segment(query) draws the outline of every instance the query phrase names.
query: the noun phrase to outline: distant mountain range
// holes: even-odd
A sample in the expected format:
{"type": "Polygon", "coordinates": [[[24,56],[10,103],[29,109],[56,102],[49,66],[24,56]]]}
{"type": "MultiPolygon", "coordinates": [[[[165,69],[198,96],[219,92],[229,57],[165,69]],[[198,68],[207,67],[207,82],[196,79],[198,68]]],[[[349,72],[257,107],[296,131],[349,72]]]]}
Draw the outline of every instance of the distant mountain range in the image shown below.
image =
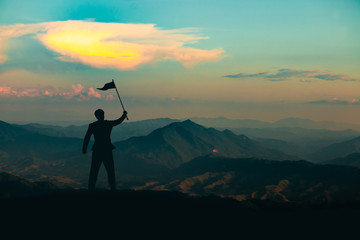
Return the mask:
{"type": "Polygon", "coordinates": [[[360,152],[356,152],[348,155],[344,157],[337,158],[325,161],[326,162],[322,162],[323,164],[327,164],[344,165],[359,167],[360,169],[360,152]]]}
{"type": "MultiPolygon", "coordinates": [[[[329,163],[358,166],[352,159],[345,157],[350,154],[360,152],[358,146],[360,141],[355,131],[337,131],[294,128],[272,128],[248,130],[248,133],[256,133],[257,138],[250,138],[242,134],[238,135],[229,130],[220,130],[213,128],[207,128],[190,120],[180,121],[169,119],[159,119],[133,124],[134,128],[144,126],[142,130],[138,128],[136,135],[143,131],[147,132],[156,126],[162,126],[143,136],[134,136],[122,141],[114,142],[116,148],[114,152],[116,172],[119,188],[134,185],[131,181],[141,182],[150,178],[155,179],[165,175],[195,158],[210,155],[214,157],[278,160],[298,160],[305,156],[304,159],[322,163],[329,163]],[[336,162],[325,162],[337,158],[345,158],[336,162]],[[316,151],[312,152],[305,146],[313,146],[316,151]],[[337,143],[333,145],[326,145],[325,142],[337,143]],[[261,134],[268,138],[260,138],[261,134]]],[[[81,154],[82,138],[55,136],[66,128],[60,127],[58,131],[54,128],[41,125],[35,126],[28,126],[10,124],[0,121],[0,170],[32,179],[55,182],[60,187],[86,187],[91,159],[91,152],[86,155],[81,154]]],[[[107,186],[107,181],[103,167],[100,172],[98,186],[107,186]]],[[[130,122],[118,127],[126,128],[130,122]]],[[[82,130],[86,131],[87,125],[82,130]]]]}
{"type": "MultiPolygon", "coordinates": [[[[229,119],[220,117],[218,118],[193,118],[194,121],[207,127],[212,127],[221,130],[229,129],[236,134],[242,134],[268,148],[274,149],[285,153],[289,155],[295,155],[301,158],[307,158],[310,154],[332,144],[342,142],[360,136],[360,132],[351,129],[357,129],[357,125],[329,122],[316,122],[306,119],[291,118],[283,119],[273,123],[247,119],[229,119]]],[[[181,121],[176,119],[162,118],[130,122],[124,122],[113,130],[112,135],[113,142],[122,141],[135,136],[144,136],[159,128],[163,127],[171,123],[181,121]]],[[[87,129],[88,125],[82,125],[78,126],[72,125],[64,127],[52,125],[34,124],[16,125],[15,126],[40,134],[55,137],[83,138],[87,129]]]]}
{"type": "MultiPolygon", "coordinates": [[[[317,129],[338,131],[341,130],[349,130],[360,131],[360,125],[354,124],[340,123],[328,121],[318,121],[318,122],[307,119],[295,118],[287,118],[279,120],[275,122],[270,122],[248,119],[230,119],[222,117],[214,118],[205,118],[195,117],[189,119],[194,122],[207,127],[211,127],[221,129],[229,129],[233,131],[235,129],[262,129],[277,128],[285,128],[289,129],[293,128],[302,129],[317,129]]],[[[177,122],[187,120],[183,119],[157,118],[159,119],[150,119],[138,121],[125,121],[122,127],[114,129],[112,136],[114,141],[124,140],[133,136],[141,136],[146,135],[158,128],[163,127],[173,122],[177,122]]],[[[41,124],[37,123],[21,124],[16,124],[17,126],[46,135],[61,137],[72,137],[83,138],[87,128],[88,124],[78,123],[77,125],[68,123],[66,126],[58,126],[55,121],[53,124],[41,124]]],[[[291,137],[291,132],[289,133],[285,132],[281,133],[282,137],[291,137]]],[[[269,134],[275,135],[269,132],[269,134]]]]}
{"type": "MultiPolygon", "coordinates": [[[[113,129],[112,134],[112,141],[119,141],[124,140],[130,137],[137,136],[141,136],[146,135],[158,128],[163,127],[171,123],[179,121],[174,119],[164,118],[157,119],[151,119],[139,121],[131,122],[124,122],[119,126],[113,129]]],[[[44,135],[55,137],[61,137],[82,138],[84,137],[88,127],[88,125],[71,125],[67,126],[47,125],[35,123],[29,123],[31,124],[19,125],[18,124],[15,126],[34,132],[44,135]]]]}
{"type": "Polygon", "coordinates": [[[176,122],[154,131],[150,135],[139,137],[134,137],[115,144],[117,148],[115,151],[119,158],[127,161],[127,165],[134,161],[138,164],[142,162],[149,164],[157,164],[172,169],[199,156],[206,155],[211,153],[215,155],[230,157],[253,157],[277,160],[294,160],[299,158],[284,154],[278,151],[266,148],[260,144],[251,140],[244,135],[237,135],[228,130],[220,131],[213,128],[206,128],[189,120],[181,122],[176,122]]]}
{"type": "Polygon", "coordinates": [[[269,148],[272,148],[283,152],[289,154],[298,156],[307,159],[308,155],[332,144],[350,140],[356,137],[360,136],[360,132],[352,130],[338,130],[310,129],[295,127],[281,127],[279,128],[235,128],[230,130],[237,134],[244,134],[250,138],[269,148]]]}
{"type": "MultiPolygon", "coordinates": [[[[176,167],[196,157],[212,153],[220,156],[235,157],[255,157],[280,160],[298,159],[297,158],[277,151],[266,148],[243,135],[236,135],[227,130],[221,131],[204,127],[189,120],[182,122],[174,122],[164,127],[160,128],[145,136],[139,137],[134,137],[113,144],[118,148],[114,151],[116,169],[120,176],[119,180],[126,178],[141,177],[158,175],[176,167]]],[[[21,127],[1,122],[0,127],[0,168],[4,171],[35,179],[50,180],[62,185],[70,185],[75,186],[86,185],[91,158],[90,153],[86,155],[81,154],[82,139],[76,138],[53,137],[40,134],[35,130],[25,129],[21,127]]],[[[106,183],[105,179],[102,183],[106,183]]]]}
{"type": "Polygon", "coordinates": [[[38,132],[31,131],[15,125],[13,125],[0,121],[0,154],[3,158],[10,157],[8,158],[29,157],[50,157],[54,160],[65,157],[67,157],[74,152],[78,151],[78,146],[82,144],[82,140],[77,138],[66,138],[53,137],[37,133],[38,132]]]}
{"type": "Polygon", "coordinates": [[[350,154],[355,153],[360,153],[360,137],[357,137],[350,140],[338,143],[333,144],[329,146],[323,148],[309,155],[308,158],[316,162],[321,162],[337,158],[343,158],[350,154]]]}
{"type": "Polygon", "coordinates": [[[222,117],[214,118],[205,118],[195,117],[189,119],[199,124],[210,127],[223,128],[268,128],[291,127],[297,127],[311,129],[317,129],[340,130],[346,130],[351,129],[355,130],[360,131],[360,125],[356,124],[341,123],[329,121],[313,121],[308,119],[296,118],[287,118],[283,119],[273,122],[268,122],[250,119],[230,119],[222,117]]]}

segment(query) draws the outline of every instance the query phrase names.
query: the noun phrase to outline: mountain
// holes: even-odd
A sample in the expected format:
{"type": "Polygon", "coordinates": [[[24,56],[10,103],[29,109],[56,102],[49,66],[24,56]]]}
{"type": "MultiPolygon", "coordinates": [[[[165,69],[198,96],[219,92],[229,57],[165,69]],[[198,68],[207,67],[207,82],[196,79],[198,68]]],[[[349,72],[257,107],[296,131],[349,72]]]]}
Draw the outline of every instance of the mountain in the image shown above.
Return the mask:
{"type": "Polygon", "coordinates": [[[40,180],[50,180],[57,183],[77,185],[78,182],[83,182],[86,177],[90,164],[86,156],[81,154],[82,139],[72,138],[66,138],[52,137],[40,134],[0,121],[0,171],[4,171],[28,178],[40,180]],[[83,169],[84,177],[78,174],[83,169]]]}
{"type": "Polygon", "coordinates": [[[206,128],[189,120],[186,121],[173,123],[154,131],[148,135],[140,137],[134,137],[121,142],[116,143],[116,153],[122,159],[129,159],[126,164],[129,164],[136,159],[137,163],[142,162],[149,164],[157,164],[172,169],[196,157],[212,153],[219,156],[236,157],[249,157],[264,158],[278,160],[293,160],[298,158],[287,155],[277,151],[266,148],[243,135],[237,135],[228,130],[220,131],[210,128],[206,128]]]}
{"type": "Polygon", "coordinates": [[[248,158],[231,158],[215,157],[210,155],[197,158],[182,165],[172,171],[166,179],[149,182],[142,186],[135,187],[135,189],[162,190],[179,191],[193,195],[209,195],[213,194],[226,197],[231,197],[241,201],[252,199],[270,200],[284,202],[303,202],[318,204],[326,202],[342,203],[351,202],[356,202],[360,196],[360,169],[353,167],[329,165],[321,165],[315,164],[305,161],[277,161],[248,158]]]}
{"type": "MultiPolygon", "coordinates": [[[[296,160],[297,158],[267,148],[243,135],[237,135],[228,130],[220,131],[210,128],[206,128],[189,120],[181,122],[175,122],[156,130],[145,136],[131,138],[113,144],[117,147],[114,151],[115,167],[117,175],[118,186],[125,186],[127,181],[140,180],[146,178],[162,175],[184,163],[202,155],[212,154],[217,156],[236,157],[251,157],[278,160],[296,160]]],[[[75,187],[86,187],[91,161],[91,151],[86,155],[81,154],[82,139],[76,138],[53,137],[44,135],[9,124],[1,122],[0,129],[0,170],[19,175],[25,177],[45,181],[51,181],[62,187],[70,186],[75,187]]],[[[99,174],[98,186],[107,186],[106,173],[102,167],[99,174]]]]}
{"type": "MultiPolygon", "coordinates": [[[[124,122],[119,126],[113,129],[112,134],[112,141],[119,141],[124,140],[130,137],[137,136],[141,136],[146,135],[158,128],[163,127],[178,120],[166,118],[161,118],[157,119],[149,119],[140,121],[128,122],[124,122]]],[[[20,128],[44,135],[55,137],[84,138],[88,125],[81,125],[77,126],[75,125],[63,126],[49,125],[34,123],[29,124],[21,125],[15,125],[20,128]]]]}
{"type": "Polygon", "coordinates": [[[311,129],[317,129],[340,130],[344,130],[351,129],[360,131],[360,125],[356,124],[351,124],[334,122],[330,121],[315,121],[307,119],[297,118],[289,118],[281,119],[277,121],[273,122],[268,122],[250,119],[230,119],[222,117],[214,118],[201,118],[189,118],[197,123],[208,127],[225,128],[268,128],[291,127],[297,127],[311,129]]]}
{"type": "Polygon", "coordinates": [[[360,137],[357,137],[350,140],[338,143],[333,144],[321,149],[320,150],[308,155],[308,158],[316,162],[321,162],[337,158],[342,158],[350,154],[355,153],[359,153],[360,151],[360,137]]]}
{"type": "Polygon", "coordinates": [[[247,128],[260,128],[269,127],[270,124],[271,126],[271,123],[263,121],[256,120],[250,119],[229,119],[224,117],[210,118],[197,117],[193,117],[189,119],[201,125],[203,125],[207,127],[220,128],[242,128],[240,127],[247,128]]]}
{"type": "Polygon", "coordinates": [[[360,167],[360,153],[356,152],[358,153],[353,153],[346,156],[345,157],[337,158],[323,162],[324,164],[328,164],[345,165],[359,167],[360,167]]]}
{"type": "Polygon", "coordinates": [[[82,139],[70,138],[60,138],[52,137],[40,134],[0,121],[0,151],[2,156],[5,157],[15,158],[20,157],[51,157],[53,160],[68,156],[74,152],[78,151],[79,147],[82,143],[82,139]]]}
{"type": "Polygon", "coordinates": [[[278,150],[288,154],[297,156],[301,158],[306,158],[308,154],[312,153],[332,144],[344,141],[350,140],[360,135],[360,132],[352,130],[340,130],[310,129],[295,127],[280,127],[278,128],[232,128],[230,130],[237,134],[243,134],[254,140],[258,141],[261,144],[266,147],[278,150]]]}

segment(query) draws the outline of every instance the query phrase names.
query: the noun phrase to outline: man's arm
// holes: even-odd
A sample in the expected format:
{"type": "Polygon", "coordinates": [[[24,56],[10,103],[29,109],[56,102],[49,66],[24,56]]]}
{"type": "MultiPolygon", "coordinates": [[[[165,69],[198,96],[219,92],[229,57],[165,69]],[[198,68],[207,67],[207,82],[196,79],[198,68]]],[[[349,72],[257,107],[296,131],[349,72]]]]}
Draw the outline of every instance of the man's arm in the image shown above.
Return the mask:
{"type": "Polygon", "coordinates": [[[111,121],[113,126],[115,126],[123,122],[127,115],[127,111],[124,111],[122,116],[118,119],[117,120],[111,121]]]}
{"type": "Polygon", "coordinates": [[[90,140],[92,133],[92,128],[90,126],[89,124],[89,126],[85,136],[83,143],[83,146],[82,151],[84,155],[87,151],[88,144],[90,140]]]}

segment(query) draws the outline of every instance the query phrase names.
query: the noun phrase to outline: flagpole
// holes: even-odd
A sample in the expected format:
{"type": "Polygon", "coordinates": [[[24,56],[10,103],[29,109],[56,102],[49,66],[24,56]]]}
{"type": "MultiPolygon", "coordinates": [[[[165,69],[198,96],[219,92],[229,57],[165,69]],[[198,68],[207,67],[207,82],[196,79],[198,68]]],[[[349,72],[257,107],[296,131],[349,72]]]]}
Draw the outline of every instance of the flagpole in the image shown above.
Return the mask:
{"type": "MultiPolygon", "coordinates": [[[[114,79],[112,79],[113,84],[114,82],[115,89],[117,93],[119,100],[123,109],[124,112],[125,110],[125,109],[121,99],[118,91],[116,85],[114,81],[114,79]]],[[[129,120],[127,116],[126,115],[127,120],[129,120]]]]}

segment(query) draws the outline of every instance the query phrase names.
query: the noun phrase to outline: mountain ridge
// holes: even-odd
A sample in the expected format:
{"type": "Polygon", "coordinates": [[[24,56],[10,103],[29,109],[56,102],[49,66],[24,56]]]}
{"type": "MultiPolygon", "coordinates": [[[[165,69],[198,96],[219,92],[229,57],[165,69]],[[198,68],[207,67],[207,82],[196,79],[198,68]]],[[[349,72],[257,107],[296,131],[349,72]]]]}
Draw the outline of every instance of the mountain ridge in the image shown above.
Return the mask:
{"type": "Polygon", "coordinates": [[[284,154],[277,151],[265,148],[243,135],[237,135],[228,130],[224,131],[219,131],[213,128],[206,128],[189,120],[181,122],[172,123],[162,128],[155,130],[147,136],[135,137],[130,138],[124,141],[115,143],[116,149],[115,151],[124,156],[121,158],[129,158],[137,157],[147,161],[151,161],[167,166],[165,167],[173,168],[198,156],[205,155],[211,153],[227,156],[245,156],[266,157],[272,159],[282,160],[289,159],[298,159],[295,157],[284,154]],[[163,162],[158,160],[163,158],[163,162]]]}
{"type": "Polygon", "coordinates": [[[223,117],[213,118],[208,118],[194,117],[190,119],[198,123],[208,127],[227,128],[266,128],[289,127],[299,127],[311,129],[317,129],[340,130],[346,130],[351,129],[355,130],[360,131],[360,124],[343,123],[339,122],[327,121],[314,121],[309,119],[292,117],[285,118],[272,122],[250,119],[231,119],[223,117]]]}

